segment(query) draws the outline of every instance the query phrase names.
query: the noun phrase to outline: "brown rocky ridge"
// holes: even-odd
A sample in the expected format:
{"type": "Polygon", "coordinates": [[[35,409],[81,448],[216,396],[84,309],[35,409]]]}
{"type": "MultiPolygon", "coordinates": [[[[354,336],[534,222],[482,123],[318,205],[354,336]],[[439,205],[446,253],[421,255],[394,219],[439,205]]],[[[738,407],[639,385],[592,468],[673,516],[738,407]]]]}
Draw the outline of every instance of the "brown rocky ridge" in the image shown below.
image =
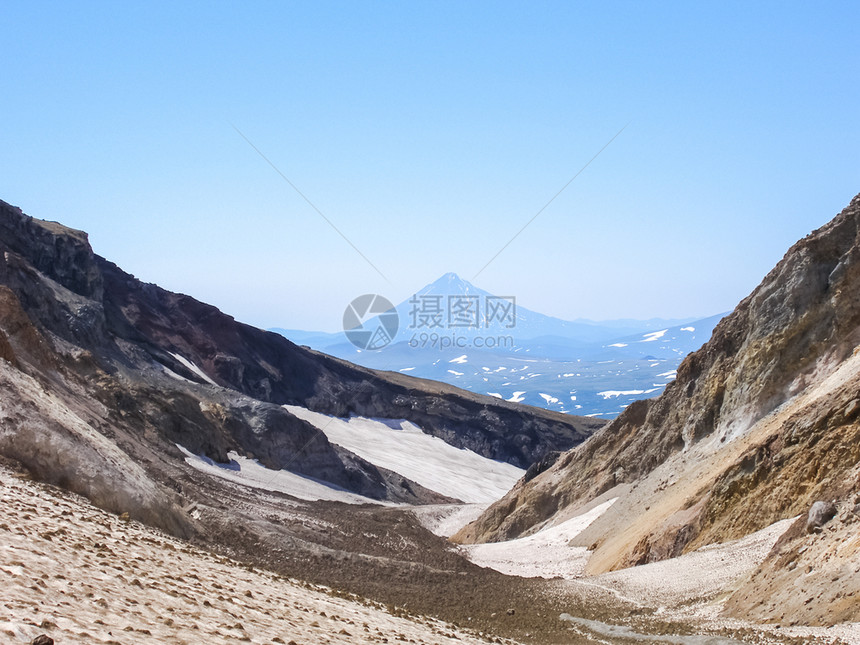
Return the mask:
{"type": "Polygon", "coordinates": [[[682,362],[675,380],[659,398],[636,402],[582,445],[561,455],[551,467],[518,485],[454,538],[463,543],[492,542],[529,534],[572,515],[596,499],[619,498],[611,507],[574,541],[593,550],[586,572],[597,574],[675,557],[707,545],[741,538],[783,519],[798,517],[761,566],[730,595],[724,614],[764,621],[826,625],[860,620],[860,519],[854,512],[860,493],[860,195],[832,221],[795,244],[755,290],[718,324],[710,341],[682,362]],[[806,529],[808,512],[819,500],[833,505],[836,515],[809,534],[806,529]]]}

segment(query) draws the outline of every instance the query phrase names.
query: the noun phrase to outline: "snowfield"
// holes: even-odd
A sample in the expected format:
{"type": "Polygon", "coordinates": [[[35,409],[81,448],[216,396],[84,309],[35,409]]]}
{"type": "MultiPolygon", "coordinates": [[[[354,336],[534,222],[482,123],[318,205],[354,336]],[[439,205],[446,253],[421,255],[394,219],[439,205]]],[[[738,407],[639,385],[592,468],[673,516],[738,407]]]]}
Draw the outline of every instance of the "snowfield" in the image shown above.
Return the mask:
{"type": "Polygon", "coordinates": [[[453,447],[437,437],[426,434],[417,426],[405,420],[385,420],[356,417],[344,419],[313,412],[300,406],[283,406],[292,414],[311,423],[325,433],[331,442],[347,449],[377,466],[391,470],[433,491],[470,504],[490,503],[500,499],[526,472],[512,465],[483,457],[471,451],[453,447]]]}
{"type": "Polygon", "coordinates": [[[272,470],[261,465],[258,461],[241,456],[234,452],[227,453],[231,460],[230,464],[219,464],[207,457],[194,454],[181,445],[175,444],[185,455],[185,461],[194,468],[209,475],[228,480],[238,484],[264,490],[283,493],[307,501],[336,501],[354,504],[372,504],[392,505],[392,503],[376,500],[353,493],[331,484],[285,470],[272,470]]]}
{"type": "Polygon", "coordinates": [[[640,342],[651,342],[656,341],[664,336],[668,332],[668,328],[663,330],[643,335],[644,340],[640,342]]]}
{"type": "Polygon", "coordinates": [[[550,578],[556,577],[575,578],[582,576],[590,554],[587,548],[567,546],[569,542],[585,529],[611,506],[617,498],[613,498],[587,512],[554,526],[545,528],[532,535],[508,541],[474,545],[465,545],[461,547],[466,557],[479,566],[491,568],[507,575],[550,578]]]}

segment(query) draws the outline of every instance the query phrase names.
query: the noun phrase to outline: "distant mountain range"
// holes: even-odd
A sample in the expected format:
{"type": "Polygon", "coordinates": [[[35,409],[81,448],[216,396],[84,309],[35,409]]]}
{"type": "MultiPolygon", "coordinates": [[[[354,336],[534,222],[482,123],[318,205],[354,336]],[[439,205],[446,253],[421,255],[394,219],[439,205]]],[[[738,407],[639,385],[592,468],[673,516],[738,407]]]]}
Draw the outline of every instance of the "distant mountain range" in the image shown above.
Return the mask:
{"type": "MultiPolygon", "coordinates": [[[[615,320],[598,322],[585,320],[565,321],[517,306],[514,296],[494,295],[451,273],[447,273],[395,307],[400,325],[389,345],[377,350],[360,349],[350,342],[344,332],[328,333],[272,328],[294,342],[361,365],[445,382],[474,392],[558,411],[612,419],[634,400],[660,395],[683,358],[706,342],[722,314],[698,320],[686,319],[615,320]]],[[[379,319],[372,317],[364,322],[364,329],[373,330],[379,326],[379,319]]]]}

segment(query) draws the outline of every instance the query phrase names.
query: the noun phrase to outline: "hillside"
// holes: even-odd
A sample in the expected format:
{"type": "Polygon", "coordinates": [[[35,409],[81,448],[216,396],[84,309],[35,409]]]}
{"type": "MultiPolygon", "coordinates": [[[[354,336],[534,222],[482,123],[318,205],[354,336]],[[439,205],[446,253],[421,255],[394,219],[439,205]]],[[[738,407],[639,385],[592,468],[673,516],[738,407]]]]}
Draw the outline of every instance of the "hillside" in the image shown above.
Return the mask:
{"type": "MultiPolygon", "coordinates": [[[[83,496],[100,509],[163,531],[205,549],[310,582],[328,585],[388,604],[409,604],[414,611],[489,627],[500,605],[533,609],[493,629],[498,633],[562,632],[556,623],[544,624],[535,608],[544,602],[532,583],[498,584],[503,576],[472,566],[443,539],[422,526],[412,509],[458,501],[429,485],[481,500],[496,499],[523,468],[559,448],[575,445],[604,423],[471,394],[447,385],[358,367],[296,346],[280,336],[242,324],[207,304],[139,281],[92,251],[85,233],[26,216],[18,208],[0,202],[0,463],[83,496]],[[396,462],[389,469],[330,440],[325,433],[356,422],[375,441],[385,438],[396,455],[393,429],[409,428],[413,440],[421,439],[428,457],[419,465],[396,462]],[[445,459],[449,449],[461,459],[458,479],[428,476],[426,487],[408,476],[433,475],[433,459],[445,459]],[[493,471],[498,477],[489,487],[468,480],[493,471]],[[497,590],[491,595],[473,593],[488,586],[497,590]],[[445,450],[427,447],[443,439],[445,450]]],[[[6,521],[0,530],[39,536],[60,528],[25,511],[15,526],[6,521]]],[[[100,549],[81,536],[80,549],[93,554],[100,549]]],[[[65,548],[67,538],[57,532],[53,546],[65,548]]]]}
{"type": "Polygon", "coordinates": [[[455,537],[457,541],[482,543],[511,539],[563,521],[596,499],[619,498],[610,508],[577,537],[574,543],[592,549],[585,572],[595,574],[666,560],[703,546],[743,537],[781,520],[798,517],[757,571],[727,600],[726,614],[763,620],[824,624],[860,620],[860,545],[856,539],[858,495],[860,491],[860,355],[860,195],[831,222],[795,244],[749,297],[717,325],[710,342],[681,362],[676,379],[658,399],[637,402],[580,447],[571,450],[540,472],[536,468],[501,500],[455,537]],[[808,534],[806,516],[815,501],[834,502],[836,517],[808,534]]]}
{"type": "MultiPolygon", "coordinates": [[[[223,463],[231,450],[255,458],[272,469],[288,468],[372,498],[396,501],[442,501],[439,497],[328,442],[323,432],[284,409],[285,403],[328,415],[405,419],[454,446],[524,468],[549,452],[580,443],[601,422],[529,408],[457,390],[453,387],[359,367],[296,346],[280,336],[241,324],[209,305],[138,280],[92,252],[84,233],[31,218],[6,203],[0,203],[0,248],[5,252],[0,272],[0,348],[11,363],[3,369],[12,407],[25,405],[35,389],[46,393],[31,403],[59,425],[36,431],[19,427],[12,415],[0,436],[0,450],[50,481],[63,482],[109,507],[121,505],[107,481],[128,479],[144,463],[159,471],[166,457],[182,457],[175,444],[223,463]],[[115,472],[101,481],[99,473],[85,479],[74,474],[94,468],[86,451],[103,444],[104,467],[115,472]],[[106,456],[114,450],[104,438],[116,439],[127,455],[106,456]],[[70,411],[79,415],[73,430],[60,417],[70,411]],[[37,441],[52,445],[52,450],[35,450],[37,441]],[[68,456],[59,460],[60,442],[68,456]]],[[[128,497],[140,497],[137,484],[130,482],[128,497]]]]}
{"type": "MultiPolygon", "coordinates": [[[[542,643],[651,640],[664,633],[680,644],[830,642],[835,632],[808,626],[855,619],[856,551],[856,394],[860,372],[851,299],[855,247],[857,200],[835,222],[799,244],[767,281],[790,286],[755,294],[719,326],[711,343],[685,361],[663,398],[634,404],[610,426],[458,390],[451,386],[359,367],[294,345],[280,336],[243,325],[210,306],[139,281],[93,253],[84,233],[27,217],[13,207],[0,204],[0,495],[12,510],[0,526],[11,548],[0,567],[14,600],[0,619],[0,631],[25,642],[40,628],[77,642],[112,642],[124,619],[141,643],[184,634],[205,614],[211,639],[249,638],[261,643],[288,625],[305,638],[337,640],[342,634],[326,634],[333,621],[288,614],[281,622],[265,617],[272,602],[285,598],[302,613],[323,607],[324,599],[278,577],[288,577],[370,599],[362,621],[379,627],[370,642],[396,632],[419,641],[455,631],[425,616],[458,625],[458,637],[542,643]],[[819,499],[837,501],[836,517],[808,534],[799,516],[819,499]],[[101,573],[60,574],[46,562],[71,559],[85,568],[102,560],[101,573]],[[459,542],[522,536],[520,540],[462,547],[445,539],[483,512],[479,521],[459,532],[459,542]],[[724,388],[712,430],[703,415],[713,388],[724,388]],[[64,604],[48,615],[31,595],[44,593],[64,604]],[[173,623],[160,623],[146,602],[174,611],[173,623]],[[827,288],[796,288],[820,274],[833,277],[827,288]],[[208,576],[176,582],[189,561],[208,576]],[[151,560],[151,580],[136,574],[135,557],[151,560]],[[423,616],[412,626],[390,619],[377,602],[396,617],[423,616]],[[798,624],[789,631],[761,624],[771,619],[798,624]],[[174,599],[190,595],[191,614],[180,609],[174,599]],[[101,587],[126,595],[120,606],[101,587]],[[82,495],[101,510],[48,484],[82,495]],[[560,452],[600,429],[575,450],[560,452]],[[208,606],[199,598],[220,588],[208,606]],[[764,402],[761,393],[787,391],[764,402]],[[525,472],[512,491],[485,512],[525,472]],[[731,412],[743,403],[747,418],[731,412]],[[139,539],[147,550],[128,550],[139,539]],[[689,427],[670,426],[685,417],[689,427]]],[[[843,625],[838,633],[848,642],[859,642],[857,628],[843,625]]],[[[338,603],[337,614],[359,608],[338,603]]]]}

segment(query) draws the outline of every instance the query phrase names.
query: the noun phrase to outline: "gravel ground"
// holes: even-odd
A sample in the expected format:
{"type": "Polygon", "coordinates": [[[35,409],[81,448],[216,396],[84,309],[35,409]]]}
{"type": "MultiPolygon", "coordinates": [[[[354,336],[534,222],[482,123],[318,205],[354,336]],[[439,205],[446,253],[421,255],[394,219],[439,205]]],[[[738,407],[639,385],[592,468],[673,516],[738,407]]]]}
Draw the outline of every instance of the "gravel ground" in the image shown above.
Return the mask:
{"type": "Polygon", "coordinates": [[[57,489],[52,491],[0,469],[0,499],[4,511],[0,527],[0,587],[4,590],[0,610],[0,635],[23,644],[44,632],[60,643],[236,643],[349,643],[362,642],[479,643],[488,641],[432,618],[395,616],[376,603],[340,597],[323,587],[304,584],[201,550],[148,528],[93,508],[81,499],[57,489]]]}

